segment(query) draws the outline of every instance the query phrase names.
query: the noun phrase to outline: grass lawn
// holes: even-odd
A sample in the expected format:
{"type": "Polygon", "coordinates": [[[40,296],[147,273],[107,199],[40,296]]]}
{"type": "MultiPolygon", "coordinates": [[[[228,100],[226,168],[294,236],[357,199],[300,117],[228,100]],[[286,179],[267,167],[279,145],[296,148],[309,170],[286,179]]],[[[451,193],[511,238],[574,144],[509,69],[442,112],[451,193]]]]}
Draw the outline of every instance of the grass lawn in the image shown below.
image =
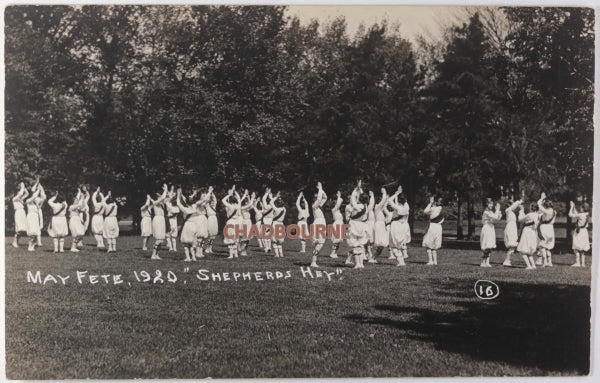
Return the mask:
{"type": "MultiPolygon", "coordinates": [[[[481,269],[479,251],[448,243],[439,253],[439,266],[425,266],[427,256],[416,240],[409,249],[408,267],[396,268],[385,252],[380,263],[357,271],[344,266],[344,259],[320,258],[321,269],[334,274],[317,278],[302,275],[301,268],[309,265],[310,255],[298,253],[299,241],[286,241],[283,260],[261,253],[252,245],[249,257],[226,261],[226,248],[218,241],[215,254],[195,263],[182,262],[183,254],[162,252],[163,261],[149,261],[149,252],[142,252],[140,237],[119,237],[119,253],[107,255],[94,250],[92,237],[85,238],[86,248],[80,253],[52,254],[50,238],[44,238],[44,247],[33,253],[10,247],[11,238],[6,238],[6,370],[9,379],[161,378],[356,377],[449,376],[581,375],[589,373],[590,341],[590,268],[570,268],[574,255],[560,254],[553,259],[556,267],[527,271],[515,256],[513,269],[500,266],[505,254],[499,251],[492,255],[493,269],[481,269]],[[483,301],[474,295],[474,283],[480,279],[493,280],[500,288],[499,298],[483,301]],[[141,270],[155,275],[157,269],[165,276],[170,269],[177,278],[177,282],[151,283],[138,282],[134,270],[142,280],[141,270]],[[39,271],[42,280],[50,273],[59,280],[57,285],[48,277],[46,285],[27,282],[27,271],[39,271]],[[91,285],[89,274],[110,275],[120,274],[124,282],[114,285],[111,277],[91,285]],[[229,281],[198,280],[198,269],[210,270],[199,276],[228,273],[229,281]],[[77,279],[77,271],[89,272],[80,285],[77,279]],[[64,286],[55,275],[70,276],[64,286]],[[258,272],[244,282],[243,273],[258,272]]],[[[347,248],[342,247],[340,253],[345,256],[347,248]]],[[[323,252],[329,254],[329,242],[323,252]]]]}

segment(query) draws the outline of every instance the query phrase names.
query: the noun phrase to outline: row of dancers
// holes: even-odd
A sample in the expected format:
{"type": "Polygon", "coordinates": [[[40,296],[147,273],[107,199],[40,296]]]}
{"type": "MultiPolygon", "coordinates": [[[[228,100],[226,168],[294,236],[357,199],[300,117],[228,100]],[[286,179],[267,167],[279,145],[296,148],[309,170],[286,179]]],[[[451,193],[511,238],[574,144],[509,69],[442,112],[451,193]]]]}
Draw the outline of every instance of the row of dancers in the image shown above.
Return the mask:
{"type": "MultiPolygon", "coordinates": [[[[334,226],[349,223],[349,238],[331,237],[331,258],[336,258],[341,243],[345,240],[350,248],[346,263],[358,268],[364,268],[364,262],[375,263],[385,248],[389,249],[390,259],[395,259],[397,266],[404,266],[411,237],[408,219],[410,208],[402,193],[401,185],[391,196],[384,187],[377,202],[373,191],[364,192],[360,180],[349,197],[343,212],[341,192],[337,192],[331,210],[334,226]]],[[[195,261],[213,252],[212,245],[219,232],[217,208],[218,201],[212,187],[186,194],[164,184],[163,189],[152,198],[149,194],[141,210],[141,223],[142,249],[147,251],[149,238],[154,237],[151,259],[160,259],[159,254],[163,242],[171,252],[177,250],[177,237],[183,247],[186,261],[195,261]],[[179,231],[178,215],[184,218],[179,231]]],[[[48,233],[54,239],[54,252],[64,252],[64,239],[72,233],[71,251],[78,252],[83,243],[82,239],[90,226],[99,248],[103,250],[106,239],[108,252],[116,252],[116,239],[119,234],[117,216],[119,201],[112,198],[110,190],[105,196],[99,188],[91,195],[85,187],[79,187],[71,205],[55,193],[47,202],[53,211],[48,233]],[[91,220],[89,204],[90,198],[93,208],[91,220]]],[[[529,212],[525,213],[523,200],[511,201],[504,200],[506,223],[504,231],[504,244],[507,250],[503,266],[510,266],[514,252],[521,254],[528,270],[537,266],[551,267],[555,239],[554,224],[556,213],[550,200],[543,192],[538,201],[530,205],[529,212]],[[519,233],[517,222],[523,225],[519,233]]],[[[234,185],[221,200],[227,215],[225,226],[256,226],[259,230],[263,224],[273,228],[283,224],[287,212],[279,192],[275,195],[268,187],[262,197],[245,190],[241,196],[234,185]],[[251,210],[255,217],[253,222],[251,210]]],[[[29,192],[22,182],[13,202],[15,213],[15,235],[13,246],[18,247],[18,238],[25,233],[30,238],[28,250],[32,251],[41,244],[41,230],[44,221],[41,211],[46,195],[38,178],[29,192]]],[[[442,200],[432,196],[424,210],[429,219],[429,225],[422,242],[428,256],[428,265],[437,265],[438,250],[442,247],[442,225],[444,221],[442,200]]],[[[328,198],[319,181],[310,206],[303,193],[299,194],[296,201],[299,229],[309,233],[310,226],[327,225],[323,211],[328,198]]],[[[577,222],[573,235],[573,248],[576,258],[575,267],[585,266],[585,253],[591,248],[587,228],[590,218],[590,207],[585,202],[577,206],[571,201],[569,217],[577,222]]],[[[501,203],[488,199],[482,217],[480,243],[483,254],[481,267],[490,267],[490,256],[496,245],[495,223],[502,219],[501,203]]],[[[251,237],[247,235],[234,235],[223,238],[231,259],[246,255],[251,237]]],[[[273,252],[276,258],[283,257],[283,237],[258,238],[259,247],[265,252],[273,252]]],[[[325,235],[314,229],[311,267],[319,267],[317,262],[326,239],[325,235]]],[[[307,240],[301,237],[301,253],[306,252],[307,240]]]]}
{"type": "MultiPolygon", "coordinates": [[[[89,206],[90,194],[85,186],[79,188],[70,206],[56,191],[46,202],[47,195],[38,178],[29,192],[24,183],[20,183],[18,192],[13,199],[15,231],[12,247],[19,248],[19,238],[25,236],[29,237],[28,250],[33,252],[37,246],[42,246],[41,237],[44,226],[42,208],[45,201],[51,209],[52,217],[47,230],[49,236],[53,238],[54,252],[64,252],[65,239],[70,234],[72,239],[70,252],[79,252],[83,245],[83,238],[90,225],[90,210],[89,206]]],[[[99,187],[91,196],[93,208],[93,215],[91,219],[91,231],[96,239],[99,248],[105,248],[104,240],[106,240],[108,252],[116,252],[116,240],[119,234],[119,227],[117,218],[118,206],[110,191],[104,196],[99,187]]]]}

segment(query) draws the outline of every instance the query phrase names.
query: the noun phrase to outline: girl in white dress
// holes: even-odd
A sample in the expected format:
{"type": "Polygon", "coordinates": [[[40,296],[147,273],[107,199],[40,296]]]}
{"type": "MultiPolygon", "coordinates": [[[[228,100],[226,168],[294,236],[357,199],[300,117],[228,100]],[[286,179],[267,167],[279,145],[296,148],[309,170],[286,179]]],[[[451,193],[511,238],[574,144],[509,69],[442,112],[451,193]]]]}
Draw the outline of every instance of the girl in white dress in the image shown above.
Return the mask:
{"type": "Polygon", "coordinates": [[[375,205],[375,197],[373,191],[369,191],[369,202],[367,208],[367,212],[366,231],[368,239],[366,246],[366,253],[367,259],[369,263],[377,263],[373,256],[373,248],[375,228],[375,213],[374,209],[375,205]]]}
{"type": "MultiPolygon", "coordinates": [[[[273,221],[274,233],[276,233],[278,227],[282,229],[285,233],[285,228],[283,223],[286,213],[286,209],[281,201],[280,196],[279,191],[271,201],[271,207],[273,208],[274,216],[273,221]]],[[[278,237],[274,234],[273,243],[273,247],[275,258],[283,258],[283,244],[285,236],[286,235],[278,237]]]]}
{"type": "Polygon", "coordinates": [[[104,214],[106,199],[102,193],[100,187],[97,187],[96,191],[92,195],[93,215],[91,221],[91,229],[95,239],[96,239],[98,249],[105,249],[104,242],[103,234],[104,218],[104,214]]]}
{"type": "Polygon", "coordinates": [[[42,228],[44,227],[43,218],[43,212],[42,208],[44,203],[45,202],[47,197],[44,190],[43,186],[40,183],[38,178],[37,183],[37,187],[39,191],[39,195],[37,199],[36,197],[35,204],[38,206],[39,225],[40,230],[37,236],[37,246],[42,246],[41,236],[42,228]]]}
{"type": "Polygon", "coordinates": [[[523,259],[527,265],[526,269],[536,269],[535,261],[533,257],[537,250],[538,242],[537,227],[540,215],[539,213],[537,204],[532,203],[530,207],[530,212],[525,215],[523,207],[521,204],[518,219],[523,225],[519,239],[519,242],[517,246],[517,251],[522,254],[523,259]]]}
{"type": "Polygon", "coordinates": [[[69,228],[71,233],[72,239],[72,245],[70,251],[73,252],[77,252],[81,251],[76,247],[80,239],[84,234],[84,224],[80,213],[82,210],[82,204],[83,194],[79,188],[77,194],[72,203],[68,208],[69,218],[69,228]]]}
{"type": "MultiPolygon", "coordinates": [[[[263,211],[264,211],[262,203],[258,197],[256,200],[253,208],[255,212],[255,219],[256,223],[255,224],[257,229],[260,234],[261,232],[263,217],[263,211]]],[[[263,251],[265,250],[263,238],[259,234],[258,239],[258,243],[261,250],[263,251]]]]}
{"type": "Polygon", "coordinates": [[[197,256],[201,258],[205,258],[204,251],[208,244],[208,223],[207,208],[208,202],[210,197],[208,192],[202,192],[200,197],[200,201],[196,202],[195,206],[198,214],[193,217],[197,230],[197,241],[196,246],[197,256]]]}
{"type": "Polygon", "coordinates": [[[235,190],[235,184],[230,190],[229,188],[227,195],[222,199],[222,203],[225,208],[227,217],[225,227],[229,227],[228,231],[229,235],[224,237],[224,244],[228,245],[229,255],[227,259],[238,258],[238,246],[239,240],[235,228],[242,224],[241,207],[241,199],[239,195],[235,190]],[[235,200],[230,199],[235,195],[235,200]]]}
{"type": "Polygon", "coordinates": [[[576,220],[576,227],[572,234],[572,248],[576,257],[576,262],[571,266],[576,267],[585,267],[585,252],[589,251],[590,249],[589,235],[587,227],[589,222],[590,212],[589,205],[586,201],[582,205],[579,212],[576,207],[574,202],[571,200],[570,205],[569,217],[576,220]]]}
{"type": "Polygon", "coordinates": [[[296,203],[296,207],[298,211],[298,223],[299,237],[301,245],[300,253],[306,253],[306,240],[303,235],[303,233],[309,234],[309,230],[307,221],[310,214],[308,204],[302,192],[298,196],[296,203]]]}
{"type": "MultiPolygon", "coordinates": [[[[350,202],[352,197],[350,196],[348,200],[348,204],[344,207],[344,221],[349,224],[350,219],[350,215],[351,217],[353,211],[352,206],[350,202]]],[[[354,255],[353,252],[352,248],[349,248],[348,254],[345,263],[347,265],[351,265],[353,264],[352,259],[354,255]]],[[[349,238],[347,238],[345,242],[349,243],[349,238]]]]}
{"type": "MultiPolygon", "coordinates": [[[[272,224],[274,214],[271,205],[271,201],[273,197],[272,193],[270,188],[267,188],[265,193],[262,199],[263,208],[262,217],[262,223],[260,224],[270,227],[272,224]]],[[[271,251],[271,243],[272,241],[268,233],[272,234],[272,230],[268,229],[265,229],[265,236],[263,240],[264,249],[267,253],[271,251]]]]}
{"type": "Polygon", "coordinates": [[[486,207],[482,215],[482,227],[480,237],[480,245],[483,252],[482,261],[480,265],[482,267],[491,267],[490,262],[490,257],[492,250],[496,248],[496,236],[494,224],[501,219],[502,215],[499,202],[495,204],[495,211],[494,208],[494,203],[492,199],[488,197],[486,207]]]}
{"type": "Polygon", "coordinates": [[[555,245],[555,238],[554,225],[556,214],[551,201],[547,199],[545,193],[541,193],[541,196],[537,203],[540,214],[540,222],[538,228],[538,251],[541,257],[538,261],[537,265],[541,264],[545,267],[553,267],[551,252],[555,245]]]}
{"type": "Polygon", "coordinates": [[[83,234],[79,238],[77,244],[78,249],[83,247],[83,237],[87,231],[90,222],[89,207],[89,202],[90,196],[89,192],[85,186],[82,186],[82,197],[80,200],[80,210],[79,212],[81,221],[83,224],[83,234]]]}
{"type": "Polygon", "coordinates": [[[117,216],[118,210],[118,206],[116,202],[111,195],[111,191],[109,191],[107,195],[108,197],[105,205],[104,218],[103,235],[107,242],[108,250],[107,248],[107,253],[115,252],[117,251],[116,244],[116,240],[119,235],[119,228],[117,216]]]}
{"type": "Polygon", "coordinates": [[[27,215],[25,211],[25,200],[29,194],[29,192],[22,181],[19,186],[19,191],[12,199],[14,211],[15,232],[14,239],[12,245],[13,247],[18,248],[18,241],[19,237],[23,235],[27,235],[27,215]]]}
{"type": "Polygon", "coordinates": [[[140,211],[141,217],[140,226],[142,241],[142,250],[147,252],[147,244],[149,239],[152,235],[152,223],[151,198],[148,194],[146,200],[143,206],[141,206],[140,211]]]}
{"type": "Polygon", "coordinates": [[[27,234],[30,238],[28,249],[28,251],[34,251],[37,242],[37,238],[41,231],[39,214],[40,210],[38,206],[36,200],[39,198],[40,190],[35,184],[34,189],[36,190],[32,190],[32,195],[26,200],[27,214],[27,234]]]}
{"type": "Polygon", "coordinates": [[[178,215],[180,211],[179,207],[173,201],[176,196],[173,185],[171,190],[166,199],[165,200],[165,204],[166,212],[167,216],[166,221],[168,224],[168,229],[166,232],[166,240],[167,246],[169,251],[177,252],[178,223],[178,215]]]}
{"type": "Polygon", "coordinates": [[[343,201],[341,196],[341,192],[338,190],[336,194],[336,201],[334,207],[332,208],[333,226],[337,233],[339,229],[339,236],[332,236],[331,240],[332,246],[330,257],[333,258],[338,258],[337,251],[343,239],[342,234],[342,227],[344,223],[343,216],[341,212],[341,205],[343,201]]]}
{"type": "MultiPolygon", "coordinates": [[[[192,260],[195,261],[199,258],[205,258],[204,249],[204,242],[208,235],[208,231],[207,224],[208,220],[206,214],[206,206],[209,202],[210,198],[210,193],[212,193],[212,187],[208,187],[208,192],[201,194],[198,200],[190,205],[196,210],[190,215],[189,220],[193,228],[195,228],[195,236],[196,240],[191,248],[192,260]]],[[[189,201],[193,201],[197,193],[195,190],[189,197],[189,201]]]]}
{"type": "Polygon", "coordinates": [[[518,243],[517,215],[515,214],[515,210],[522,205],[523,201],[522,200],[518,200],[508,206],[505,211],[506,215],[506,225],[504,231],[504,243],[507,250],[505,261],[503,262],[503,266],[511,266],[511,261],[512,255],[515,251],[517,247],[518,243]]]}
{"type": "Polygon", "coordinates": [[[441,198],[436,201],[434,196],[432,196],[429,203],[423,212],[429,216],[429,226],[427,231],[423,238],[422,246],[427,249],[428,258],[429,260],[427,265],[437,265],[437,250],[442,246],[442,226],[444,219],[442,213],[441,198]]]}
{"type": "Polygon", "coordinates": [[[207,246],[206,253],[211,254],[213,253],[213,243],[218,233],[217,203],[217,200],[213,190],[212,185],[210,188],[211,192],[210,193],[209,200],[206,206],[207,216],[208,245],[207,246]]]}
{"type": "Polygon", "coordinates": [[[182,194],[181,189],[177,189],[176,203],[183,216],[183,223],[180,237],[180,241],[184,249],[185,257],[184,261],[188,262],[192,261],[196,261],[195,248],[194,246],[197,240],[196,236],[197,234],[197,230],[191,216],[197,211],[195,205],[187,206],[182,203],[182,194]]]}
{"type": "Polygon", "coordinates": [[[352,208],[349,218],[350,232],[348,240],[348,244],[352,250],[355,262],[354,269],[360,269],[364,268],[365,246],[368,242],[367,223],[368,214],[367,210],[369,199],[367,195],[363,193],[361,186],[361,181],[359,181],[357,187],[354,189],[350,198],[350,204],[352,208]]]}
{"type": "Polygon", "coordinates": [[[153,251],[152,255],[150,259],[154,260],[158,260],[162,259],[158,255],[158,253],[160,246],[166,237],[165,207],[165,203],[164,202],[167,197],[168,193],[168,187],[165,183],[163,186],[163,193],[160,195],[158,195],[156,200],[150,200],[153,212],[152,227],[152,234],[154,238],[153,251]]]}
{"type": "Polygon", "coordinates": [[[389,247],[389,228],[386,223],[386,217],[385,212],[389,197],[385,188],[381,188],[381,198],[379,202],[375,205],[374,211],[375,215],[374,234],[375,257],[380,256],[384,248],[389,247]]]}
{"type": "Polygon", "coordinates": [[[67,222],[66,215],[68,208],[66,201],[59,199],[57,191],[47,202],[52,210],[52,216],[50,224],[48,228],[48,234],[53,238],[54,250],[55,253],[60,252],[64,252],[64,238],[69,235],[68,223],[67,222]]]}
{"type": "Polygon", "coordinates": [[[410,228],[408,222],[408,218],[410,211],[409,206],[404,197],[400,195],[402,189],[401,185],[396,192],[389,198],[387,203],[393,210],[389,232],[389,245],[391,254],[397,259],[397,266],[406,266],[404,259],[407,251],[407,244],[411,241],[410,228]]]}
{"type": "Polygon", "coordinates": [[[315,199],[312,206],[314,220],[312,224],[312,235],[313,249],[312,254],[311,267],[319,267],[317,264],[317,258],[325,242],[325,236],[320,233],[317,236],[317,228],[322,226],[326,231],[326,222],[322,211],[322,207],[327,200],[327,196],[322,187],[321,182],[317,182],[317,192],[315,195],[315,199]]]}
{"type": "Polygon", "coordinates": [[[249,212],[253,209],[256,198],[256,194],[253,192],[249,198],[247,188],[244,193],[244,197],[242,199],[242,204],[240,210],[242,217],[242,225],[245,230],[245,235],[242,235],[239,242],[239,247],[238,252],[240,256],[247,256],[247,250],[250,240],[249,233],[252,227],[251,212],[249,212]],[[247,199],[248,203],[244,204],[247,199]]]}

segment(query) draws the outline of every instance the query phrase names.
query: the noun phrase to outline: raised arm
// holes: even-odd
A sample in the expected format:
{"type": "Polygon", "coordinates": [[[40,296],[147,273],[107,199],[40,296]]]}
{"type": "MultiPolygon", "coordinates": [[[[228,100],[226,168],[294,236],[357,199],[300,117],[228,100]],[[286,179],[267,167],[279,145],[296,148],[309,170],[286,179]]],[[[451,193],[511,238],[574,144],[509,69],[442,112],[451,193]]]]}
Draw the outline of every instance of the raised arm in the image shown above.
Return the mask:
{"type": "Polygon", "coordinates": [[[540,212],[544,213],[545,214],[550,214],[552,213],[552,209],[549,209],[545,208],[544,203],[544,199],[545,201],[546,197],[545,193],[541,193],[540,199],[537,202],[538,207],[540,212]]]}
{"type": "Polygon", "coordinates": [[[303,195],[303,193],[300,193],[297,198],[296,202],[296,206],[299,212],[304,210],[304,209],[301,204],[303,195]]]}
{"type": "Polygon", "coordinates": [[[350,202],[351,205],[353,209],[357,210],[361,209],[361,208],[358,203],[358,197],[360,193],[360,186],[357,186],[353,191],[351,195],[350,202]]]}
{"type": "Polygon", "coordinates": [[[575,208],[575,203],[572,201],[570,201],[570,207],[569,214],[568,214],[570,218],[578,218],[578,214],[575,208]]]}
{"type": "Polygon", "coordinates": [[[161,196],[155,200],[152,200],[151,198],[151,202],[154,206],[155,205],[159,204],[165,200],[168,194],[168,187],[165,183],[163,186],[163,192],[161,196]]]}
{"type": "Polygon", "coordinates": [[[342,205],[343,200],[341,196],[341,192],[339,191],[337,191],[336,198],[336,203],[332,210],[339,210],[341,207],[341,203],[342,205]]]}
{"type": "Polygon", "coordinates": [[[424,213],[427,214],[428,214],[432,211],[432,207],[436,197],[432,196],[430,197],[430,201],[426,208],[424,209],[424,213]]]}
{"type": "Polygon", "coordinates": [[[385,188],[382,188],[381,191],[382,196],[381,197],[380,201],[376,206],[377,209],[381,209],[384,208],[387,202],[388,198],[387,192],[385,188]]]}
{"type": "Polygon", "coordinates": [[[39,189],[37,189],[26,201],[26,203],[30,204],[31,203],[35,201],[35,200],[39,195],[39,189]]]}
{"type": "Polygon", "coordinates": [[[266,188],[265,194],[264,194],[262,198],[262,202],[263,208],[268,206],[270,205],[269,200],[270,192],[271,192],[270,188],[266,188]]]}
{"type": "MultiPolygon", "coordinates": [[[[140,209],[140,210],[144,210],[149,208],[151,205],[151,198],[148,194],[146,200],[144,204],[140,209]]],[[[94,204],[95,206],[95,201],[94,204]]]]}

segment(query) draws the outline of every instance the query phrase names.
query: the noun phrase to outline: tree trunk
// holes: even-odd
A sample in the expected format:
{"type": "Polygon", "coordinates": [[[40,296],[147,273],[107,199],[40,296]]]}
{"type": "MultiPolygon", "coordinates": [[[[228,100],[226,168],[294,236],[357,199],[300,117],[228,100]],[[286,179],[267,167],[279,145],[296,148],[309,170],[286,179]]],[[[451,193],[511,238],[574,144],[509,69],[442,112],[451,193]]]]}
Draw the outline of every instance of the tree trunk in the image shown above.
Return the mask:
{"type": "Polygon", "coordinates": [[[473,203],[469,194],[467,201],[467,208],[468,206],[467,216],[468,224],[467,237],[468,241],[473,239],[474,231],[474,221],[473,223],[474,212],[473,203]]]}
{"type": "MultiPolygon", "coordinates": [[[[415,188],[411,187],[409,187],[406,194],[407,201],[413,212],[416,211],[415,206],[414,208],[416,196],[415,192],[415,188]]],[[[412,237],[414,234],[414,230],[415,214],[409,214],[408,219],[411,235],[412,237]]]]}
{"type": "Polygon", "coordinates": [[[464,237],[463,229],[462,208],[462,200],[460,196],[457,199],[457,230],[456,228],[457,234],[457,239],[461,241],[464,237]]]}
{"type": "Polygon", "coordinates": [[[566,235],[567,243],[570,243],[572,239],[572,234],[573,226],[571,218],[569,217],[570,205],[570,201],[568,197],[567,196],[565,203],[566,226],[566,235]]]}

